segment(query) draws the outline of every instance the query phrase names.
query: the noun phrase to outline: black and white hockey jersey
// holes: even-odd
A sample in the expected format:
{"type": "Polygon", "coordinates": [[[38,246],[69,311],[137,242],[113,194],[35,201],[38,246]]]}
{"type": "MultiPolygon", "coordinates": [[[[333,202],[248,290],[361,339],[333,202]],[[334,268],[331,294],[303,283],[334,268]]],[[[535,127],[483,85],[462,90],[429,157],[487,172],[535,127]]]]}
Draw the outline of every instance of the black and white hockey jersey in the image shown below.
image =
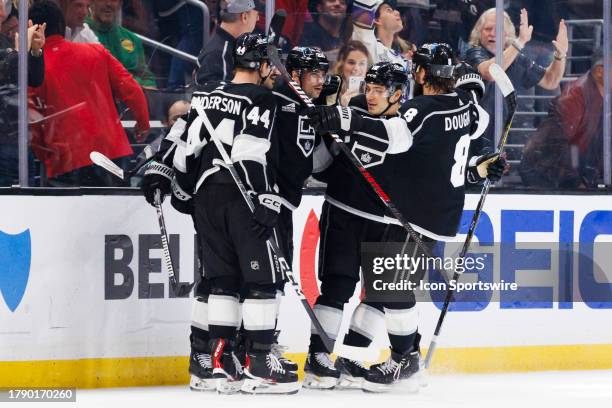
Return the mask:
{"type": "MultiPolygon", "coordinates": [[[[456,235],[464,204],[466,173],[472,142],[480,137],[488,125],[488,114],[474,102],[466,91],[458,90],[452,93],[417,97],[407,102],[401,116],[386,118],[369,118],[363,115],[362,126],[351,134],[351,149],[384,190],[417,232],[438,240],[450,239],[456,235]]],[[[360,177],[354,169],[350,180],[345,176],[341,178],[334,174],[328,183],[327,198],[330,203],[362,217],[385,223],[398,223],[366,186],[367,195],[352,189],[364,189],[355,185],[355,178],[360,177]]]]}
{"type": "MultiPolygon", "coordinates": [[[[267,158],[274,154],[270,150],[272,145],[271,141],[274,125],[276,106],[274,97],[269,89],[253,84],[242,84],[214,82],[203,86],[193,94],[189,114],[173,126],[166,140],[174,144],[164,155],[164,162],[172,161],[178,188],[188,195],[193,195],[200,189],[208,177],[223,170],[226,166],[211,138],[206,121],[221,141],[246,187],[253,192],[259,193],[272,190],[274,185],[274,174],[267,158]]],[[[173,192],[176,196],[176,189],[173,185],[173,192]]]]}
{"type": "Polygon", "coordinates": [[[325,145],[321,142],[321,138],[307,122],[307,116],[300,115],[301,104],[289,86],[283,82],[275,88],[274,93],[277,106],[276,125],[272,144],[276,146],[274,159],[275,174],[280,196],[286,200],[285,205],[292,210],[299,206],[301,201],[304,182],[311,174],[314,168],[316,172],[318,168],[328,166],[332,159],[325,145]]]}

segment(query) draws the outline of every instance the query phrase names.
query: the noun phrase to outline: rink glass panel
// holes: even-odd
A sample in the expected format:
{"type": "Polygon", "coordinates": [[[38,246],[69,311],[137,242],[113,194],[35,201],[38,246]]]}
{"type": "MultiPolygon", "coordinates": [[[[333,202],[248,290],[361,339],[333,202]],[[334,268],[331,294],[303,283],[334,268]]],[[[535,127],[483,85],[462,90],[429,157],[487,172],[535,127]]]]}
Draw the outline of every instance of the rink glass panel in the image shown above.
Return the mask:
{"type": "MultiPolygon", "coordinates": [[[[552,40],[557,36],[559,18],[567,20],[569,44],[565,69],[559,87],[550,90],[537,86],[525,87],[514,77],[518,98],[518,107],[505,149],[511,168],[498,187],[528,191],[555,191],[605,189],[610,185],[611,162],[610,155],[610,125],[604,122],[604,100],[611,98],[605,84],[581,90],[585,103],[566,103],[565,95],[575,95],[577,81],[592,82],[589,72],[594,49],[610,50],[610,41],[606,31],[604,7],[609,12],[609,1],[586,0],[578,2],[547,0],[528,3],[529,22],[534,28],[531,40],[522,51],[525,57],[546,68],[553,60],[552,40]]],[[[399,37],[418,46],[422,42],[441,41],[449,43],[463,59],[470,46],[470,35],[479,16],[491,2],[474,1],[475,8],[462,8],[454,2],[441,0],[401,1],[396,3],[404,26],[399,37]]],[[[145,141],[137,142],[133,136],[134,126],[132,112],[119,102],[117,110],[134,153],[118,162],[125,169],[131,168],[143,147],[163,134],[166,111],[170,103],[179,99],[189,100],[192,89],[167,88],[170,81],[172,56],[145,44],[145,59],[155,78],[159,90],[145,90],[150,114],[151,132],[145,141]]],[[[178,43],[179,33],[176,28],[156,18],[148,1],[143,10],[125,5],[122,15],[122,24],[134,32],[171,46],[184,47],[178,43]]],[[[334,9],[335,2],[327,2],[324,8],[311,4],[309,9],[296,7],[288,9],[288,22],[292,28],[284,31],[290,45],[299,45],[325,11],[334,9]]],[[[45,166],[34,153],[30,142],[34,126],[30,125],[27,152],[21,158],[22,186],[51,187],[45,166]]],[[[31,100],[28,122],[40,125],[47,134],[54,134],[54,125],[77,111],[79,106],[65,106],[66,112],[50,118],[35,100],[31,100]]],[[[19,167],[14,150],[2,144],[3,168],[15,177],[19,167]]],[[[504,3],[518,36],[520,8],[526,3],[512,0],[504,3]]],[[[340,19],[342,43],[350,38],[352,25],[349,7],[344,18],[340,19]]],[[[257,28],[263,30],[272,13],[272,9],[261,10],[257,28]]],[[[59,134],[52,137],[66,141],[78,150],[79,140],[59,134]]],[[[327,51],[333,71],[339,47],[327,51]]],[[[135,186],[140,182],[136,177],[128,185],[113,179],[114,185],[135,186]]],[[[495,122],[495,103],[488,107],[491,123],[495,122]]],[[[18,122],[17,114],[8,112],[9,121],[18,122]]],[[[216,18],[213,5],[209,4],[211,8],[211,28],[216,18]]],[[[63,186],[80,186],[79,181],[67,181],[63,186]]],[[[500,136],[498,131],[491,139],[493,146],[500,136]]],[[[10,106],[11,98],[3,92],[2,97],[10,106]]],[[[198,52],[187,47],[185,51],[195,56],[198,52]]],[[[59,153],[52,148],[45,151],[51,155],[59,153]]],[[[603,70],[609,73],[609,68],[604,59],[603,70]]],[[[7,186],[16,183],[3,180],[2,185],[7,186]]],[[[288,7],[278,1],[275,8],[288,7]]],[[[494,86],[489,86],[486,93],[494,92],[494,86]]],[[[191,78],[186,74],[185,82],[190,84],[191,78]]],[[[78,119],[74,124],[75,129],[79,126],[78,119]]],[[[267,1],[268,7],[276,2],[267,1]]],[[[605,73],[598,77],[609,78],[605,73]]],[[[14,136],[10,143],[16,145],[14,136]]],[[[501,18],[501,10],[495,15],[501,18]]],[[[484,105],[489,96],[485,94],[484,105]]],[[[67,157],[58,160],[71,160],[67,157]]]]}

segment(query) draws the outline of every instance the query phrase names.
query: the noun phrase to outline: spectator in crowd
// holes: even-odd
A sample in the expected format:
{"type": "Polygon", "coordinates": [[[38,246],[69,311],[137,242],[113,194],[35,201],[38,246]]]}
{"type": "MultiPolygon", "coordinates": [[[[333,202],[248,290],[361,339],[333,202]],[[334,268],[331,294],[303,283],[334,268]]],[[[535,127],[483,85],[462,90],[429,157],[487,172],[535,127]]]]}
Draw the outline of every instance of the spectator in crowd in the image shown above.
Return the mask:
{"type": "Polygon", "coordinates": [[[11,40],[11,42],[14,41],[14,37],[18,30],[18,11],[16,7],[14,7],[11,0],[0,0],[0,2],[4,3],[5,14],[2,21],[0,21],[0,34],[2,34],[11,40]]]}
{"type": "Polygon", "coordinates": [[[190,102],[185,100],[180,99],[171,103],[167,110],[167,114],[165,120],[162,122],[168,131],[180,117],[189,111],[190,107],[190,102]]]}
{"type": "Polygon", "coordinates": [[[259,14],[255,7],[254,0],[221,0],[220,19],[221,23],[215,30],[214,34],[208,43],[202,50],[198,58],[199,66],[196,76],[196,84],[203,84],[210,81],[229,80],[233,79],[234,73],[233,53],[235,46],[235,39],[241,34],[253,31],[259,18],[259,14]]]}
{"type": "MultiPolygon", "coordinates": [[[[28,26],[27,41],[29,54],[28,55],[28,81],[31,86],[36,86],[41,84],[44,79],[44,68],[43,47],[45,43],[45,34],[46,24],[36,25],[29,21],[28,26]]],[[[17,33],[13,39],[11,39],[0,33],[0,86],[13,85],[17,85],[18,69],[18,59],[19,37],[17,33]]],[[[12,3],[2,0],[0,2],[0,31],[7,14],[7,5],[12,3]]]]}
{"type": "Polygon", "coordinates": [[[591,69],[566,88],[561,96],[552,101],[549,113],[529,139],[524,149],[520,169],[520,174],[525,185],[546,188],[587,188],[596,187],[601,181],[603,170],[603,107],[604,85],[603,52],[600,48],[593,55],[591,69]]]}
{"type": "MultiPolygon", "coordinates": [[[[18,35],[12,40],[0,33],[0,186],[9,186],[18,183],[18,59],[18,35]]],[[[28,53],[28,84],[34,86],[40,86],[44,79],[44,61],[42,49],[45,43],[45,25],[35,25],[30,21],[27,35],[28,53]]],[[[7,8],[13,5],[8,1],[0,0],[0,31],[7,16],[7,8]]]]}
{"type": "MultiPolygon", "coordinates": [[[[546,68],[539,65],[530,59],[522,52],[525,45],[530,41],[534,26],[529,25],[527,10],[521,9],[519,34],[516,38],[515,27],[507,13],[504,13],[504,34],[505,39],[503,47],[502,67],[507,73],[518,92],[532,88],[537,85],[550,90],[557,88],[563,76],[568,45],[567,29],[563,20],[560,21],[557,37],[552,42],[556,50],[554,54],[553,62],[546,68]]],[[[495,22],[496,9],[489,9],[483,13],[477,21],[470,35],[470,45],[473,47],[467,50],[466,61],[478,70],[484,79],[488,81],[481,104],[489,112],[493,111],[495,93],[492,78],[489,73],[489,66],[495,62],[496,41],[495,22]]],[[[485,135],[489,142],[493,142],[493,121],[491,121],[485,135]]]]}
{"type": "MultiPolygon", "coordinates": [[[[341,86],[338,95],[338,102],[343,106],[347,106],[350,99],[360,93],[359,87],[361,82],[365,77],[368,67],[372,65],[370,56],[367,49],[362,42],[350,40],[339,51],[337,60],[332,70],[332,73],[340,76],[341,80],[341,86]]],[[[328,96],[328,104],[335,103],[335,100],[329,100],[328,96]]]]}
{"type": "Polygon", "coordinates": [[[346,0],[310,0],[311,14],[315,14],[312,22],[305,24],[302,37],[299,43],[303,46],[308,46],[319,47],[326,53],[335,51],[340,49],[346,40],[344,35],[347,7],[346,0]]]}
{"type": "MultiPolygon", "coordinates": [[[[158,25],[160,32],[160,37],[162,42],[188,54],[197,55],[203,47],[203,13],[198,7],[182,2],[178,3],[174,0],[156,0],[154,3],[154,11],[157,17],[158,25]]],[[[195,67],[193,63],[177,57],[173,55],[170,61],[167,88],[174,89],[184,87],[186,83],[191,81],[192,73],[195,67]],[[187,76],[189,81],[185,81],[187,76]]]]}
{"type": "Polygon", "coordinates": [[[363,0],[365,1],[353,4],[353,31],[352,38],[365,44],[372,58],[374,64],[381,61],[397,62],[408,69],[407,61],[402,54],[397,42],[393,43],[396,36],[403,28],[403,24],[398,10],[394,8],[394,2],[387,0],[363,0]]]}
{"type": "Polygon", "coordinates": [[[117,19],[121,4],[121,0],[93,0],[91,9],[92,15],[85,20],[96,35],[101,43],[106,47],[115,58],[120,61],[127,70],[142,87],[152,89],[156,89],[157,85],[155,79],[146,62],[144,50],[141,40],[132,32],[119,25],[117,19]]]}
{"type": "Polygon", "coordinates": [[[98,38],[85,21],[85,20],[89,13],[90,0],[60,0],[60,6],[65,16],[66,22],[65,40],[69,41],[83,43],[99,43],[98,38]]]}
{"type": "MultiPolygon", "coordinates": [[[[190,102],[185,100],[179,99],[180,100],[175,100],[168,105],[165,110],[165,116],[162,122],[164,126],[159,135],[149,144],[150,152],[158,152],[162,141],[167,135],[174,124],[181,116],[189,112],[190,106],[190,102]]],[[[130,185],[133,187],[140,187],[142,179],[147,166],[143,166],[130,180],[130,185]]],[[[138,163],[147,159],[146,147],[132,162],[138,163]]]]}
{"type": "Polygon", "coordinates": [[[54,186],[116,186],[117,181],[92,163],[89,156],[92,151],[98,151],[117,161],[132,154],[132,150],[120,121],[114,101],[116,97],[128,105],[137,120],[136,141],[143,141],[149,128],[149,118],[145,96],[141,88],[126,69],[101,44],[86,44],[69,42],[64,39],[65,21],[61,9],[54,3],[48,0],[40,0],[31,7],[29,14],[35,23],[46,22],[48,36],[45,57],[45,80],[41,87],[30,88],[30,98],[46,119],[32,127],[32,148],[39,159],[45,164],[49,183],[54,186]]]}
{"type": "MultiPolygon", "coordinates": [[[[555,1],[543,2],[539,0],[516,0],[509,3],[507,11],[513,21],[520,21],[520,10],[524,8],[529,10],[529,21],[534,27],[531,39],[525,46],[522,53],[539,65],[547,68],[553,61],[555,48],[552,42],[556,38],[558,27],[557,23],[563,18],[567,17],[567,1],[555,1]]],[[[520,90],[519,95],[528,96],[548,96],[552,98],[520,98],[522,111],[531,111],[544,112],[548,111],[551,99],[561,93],[559,87],[550,90],[537,86],[526,90],[520,90]]],[[[574,43],[572,53],[575,56],[579,54],[588,57],[584,60],[574,61],[572,68],[577,69],[576,61],[582,64],[580,71],[574,71],[584,73],[591,67],[588,59],[594,51],[594,45],[574,43]]],[[[528,119],[532,119],[529,127],[536,127],[541,117],[528,117],[528,119]]],[[[578,30],[573,36],[579,36],[578,30]]],[[[591,32],[593,27],[588,27],[591,32]]]]}

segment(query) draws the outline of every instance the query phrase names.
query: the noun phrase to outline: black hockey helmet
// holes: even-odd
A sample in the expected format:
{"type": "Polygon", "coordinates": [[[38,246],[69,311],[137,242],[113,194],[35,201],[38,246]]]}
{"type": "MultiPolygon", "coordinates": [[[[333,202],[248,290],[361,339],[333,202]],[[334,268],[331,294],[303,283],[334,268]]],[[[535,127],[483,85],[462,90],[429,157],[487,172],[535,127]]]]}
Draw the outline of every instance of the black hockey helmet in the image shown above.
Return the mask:
{"type": "Polygon", "coordinates": [[[365,83],[368,83],[382,85],[388,89],[391,95],[395,90],[400,89],[404,94],[408,83],[408,74],[403,66],[397,63],[387,62],[378,62],[371,67],[367,72],[365,78],[365,83]]]}
{"type": "Polygon", "coordinates": [[[426,74],[435,77],[449,79],[454,79],[454,64],[455,56],[451,46],[445,43],[426,43],[419,47],[411,60],[413,60],[413,67],[415,74],[419,67],[421,67],[428,73],[426,74]]]}
{"type": "Polygon", "coordinates": [[[323,71],[325,74],[329,68],[329,62],[327,58],[320,48],[316,47],[294,47],[288,54],[285,65],[288,71],[297,70],[300,74],[304,71],[323,71]]]}
{"type": "Polygon", "coordinates": [[[252,33],[242,33],[236,40],[236,46],[233,54],[234,60],[234,65],[241,68],[257,70],[261,66],[261,62],[268,61],[267,46],[268,43],[266,38],[260,34],[252,33]]]}

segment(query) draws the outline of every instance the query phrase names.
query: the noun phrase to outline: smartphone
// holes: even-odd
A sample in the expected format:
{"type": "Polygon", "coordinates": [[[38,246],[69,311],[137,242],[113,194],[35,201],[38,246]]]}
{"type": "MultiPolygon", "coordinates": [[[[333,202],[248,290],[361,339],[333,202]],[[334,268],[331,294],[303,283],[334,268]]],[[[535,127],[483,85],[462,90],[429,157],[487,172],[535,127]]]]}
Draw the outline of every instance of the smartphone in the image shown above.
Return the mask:
{"type": "Polygon", "coordinates": [[[350,92],[359,92],[360,90],[361,85],[364,79],[364,77],[356,76],[350,76],[348,79],[348,85],[347,90],[350,92]]]}

